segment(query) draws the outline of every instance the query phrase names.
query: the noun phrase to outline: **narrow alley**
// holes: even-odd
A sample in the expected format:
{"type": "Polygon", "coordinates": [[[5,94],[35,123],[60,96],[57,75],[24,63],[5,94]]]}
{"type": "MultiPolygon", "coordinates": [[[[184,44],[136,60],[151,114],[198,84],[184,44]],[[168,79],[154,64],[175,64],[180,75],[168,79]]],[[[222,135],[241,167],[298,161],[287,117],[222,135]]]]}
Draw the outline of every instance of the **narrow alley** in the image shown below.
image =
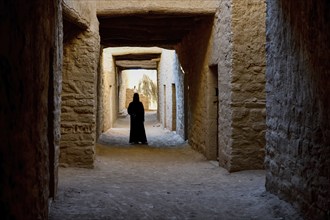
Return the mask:
{"type": "Polygon", "coordinates": [[[146,129],[149,145],[128,145],[129,117],[119,118],[112,129],[101,135],[100,140],[103,144],[98,144],[95,165],[95,169],[71,168],[59,169],[59,188],[58,197],[51,206],[50,219],[54,220],[77,219],[209,219],[301,219],[296,211],[287,203],[265,191],[265,171],[246,171],[230,173],[212,161],[207,161],[204,156],[191,149],[188,145],[178,138],[176,134],[163,129],[157,124],[155,113],[149,112],[146,116],[146,129]]]}
{"type": "MultiPolygon", "coordinates": [[[[330,0],[124,0],[5,0],[0,3],[0,146],[0,220],[133,220],[184,219],[191,220],[330,220],[330,0]],[[126,111],[137,92],[146,114],[145,128],[147,139],[129,140],[130,119],[126,111]],[[137,141],[144,144],[129,144],[137,141]]],[[[137,131],[144,131],[140,122],[137,131]]]]}

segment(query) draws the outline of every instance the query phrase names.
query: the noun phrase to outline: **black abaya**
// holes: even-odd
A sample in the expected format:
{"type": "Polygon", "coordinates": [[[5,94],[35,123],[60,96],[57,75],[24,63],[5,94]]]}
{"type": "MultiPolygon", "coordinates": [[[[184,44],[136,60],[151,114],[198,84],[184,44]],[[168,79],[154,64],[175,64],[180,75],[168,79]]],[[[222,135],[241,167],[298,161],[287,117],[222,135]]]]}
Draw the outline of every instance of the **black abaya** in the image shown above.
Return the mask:
{"type": "Polygon", "coordinates": [[[147,143],[147,140],[144,125],[144,108],[142,102],[140,102],[138,98],[135,98],[135,93],[134,96],[133,102],[130,103],[128,107],[128,113],[130,116],[130,132],[129,143],[138,143],[140,142],[144,144],[147,143]]]}

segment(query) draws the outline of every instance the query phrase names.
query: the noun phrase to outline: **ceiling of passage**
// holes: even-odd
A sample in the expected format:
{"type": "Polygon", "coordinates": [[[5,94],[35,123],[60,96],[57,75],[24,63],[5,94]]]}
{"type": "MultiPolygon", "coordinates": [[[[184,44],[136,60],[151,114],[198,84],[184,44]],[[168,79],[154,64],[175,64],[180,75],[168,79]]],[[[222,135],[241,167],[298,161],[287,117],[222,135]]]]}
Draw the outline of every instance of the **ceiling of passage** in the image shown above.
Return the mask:
{"type": "Polygon", "coordinates": [[[120,68],[121,69],[157,69],[158,63],[160,59],[160,53],[150,53],[144,52],[146,53],[131,53],[120,55],[115,55],[113,56],[115,61],[116,66],[120,68]]]}
{"type": "Polygon", "coordinates": [[[138,14],[136,15],[119,15],[113,16],[99,15],[98,17],[100,25],[101,44],[106,47],[119,47],[123,46],[144,47],[156,46],[166,48],[172,48],[181,41],[183,37],[187,35],[192,30],[214,15],[196,14],[138,14]]]}
{"type": "MultiPolygon", "coordinates": [[[[214,14],[172,13],[165,14],[163,13],[148,13],[144,14],[139,14],[123,15],[119,14],[113,15],[98,15],[98,19],[100,24],[99,28],[101,39],[101,44],[105,47],[160,47],[169,49],[173,49],[187,35],[194,29],[213,18],[214,14]]],[[[151,53],[146,52],[142,53],[130,53],[118,55],[114,55],[114,58],[116,66],[121,69],[157,69],[161,52],[151,53]]]]}

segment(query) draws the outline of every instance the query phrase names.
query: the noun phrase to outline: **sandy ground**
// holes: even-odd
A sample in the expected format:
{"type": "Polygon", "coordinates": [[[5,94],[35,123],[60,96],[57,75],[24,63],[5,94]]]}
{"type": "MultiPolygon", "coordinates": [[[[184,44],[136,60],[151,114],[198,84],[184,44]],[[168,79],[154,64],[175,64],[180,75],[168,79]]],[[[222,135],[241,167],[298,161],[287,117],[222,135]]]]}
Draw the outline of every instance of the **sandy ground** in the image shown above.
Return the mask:
{"type": "Polygon", "coordinates": [[[218,167],[214,161],[208,161],[200,154],[194,151],[180,138],[174,133],[162,129],[155,121],[154,114],[149,114],[146,123],[146,128],[149,145],[128,145],[128,118],[121,118],[116,125],[116,128],[111,129],[100,137],[100,143],[97,147],[97,155],[94,169],[60,168],[59,173],[59,189],[57,199],[51,204],[50,215],[50,220],[81,219],[201,219],[205,220],[210,219],[238,220],[257,219],[263,220],[280,219],[301,219],[291,205],[266,192],[264,187],[265,175],[263,170],[228,173],[225,169],[218,167]]]}
{"type": "MultiPolygon", "coordinates": [[[[181,137],[174,132],[164,129],[162,129],[161,124],[157,122],[156,112],[146,112],[145,117],[145,125],[146,133],[148,141],[148,147],[174,147],[176,148],[186,143],[181,137]]],[[[130,146],[129,141],[129,115],[124,113],[122,117],[117,120],[113,128],[102,134],[99,139],[99,143],[101,144],[115,146],[130,146]]]]}

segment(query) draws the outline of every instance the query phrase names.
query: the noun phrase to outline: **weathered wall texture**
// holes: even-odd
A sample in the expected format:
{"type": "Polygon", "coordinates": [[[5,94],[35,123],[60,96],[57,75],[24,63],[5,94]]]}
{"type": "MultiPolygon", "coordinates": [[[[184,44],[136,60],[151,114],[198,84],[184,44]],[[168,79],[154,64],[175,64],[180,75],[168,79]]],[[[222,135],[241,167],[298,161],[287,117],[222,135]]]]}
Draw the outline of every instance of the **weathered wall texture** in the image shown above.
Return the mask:
{"type": "Polygon", "coordinates": [[[55,87],[49,87],[49,83],[53,83],[56,79],[58,73],[57,64],[60,53],[56,47],[56,35],[59,31],[57,26],[58,18],[59,2],[39,0],[28,2],[19,0],[13,1],[1,1],[0,46],[0,136],[1,140],[0,155],[0,195],[1,219],[48,219],[49,177],[49,144],[56,145],[56,134],[54,130],[56,114],[60,114],[54,106],[59,100],[52,100],[52,104],[48,104],[48,98],[54,99],[55,87]]]}
{"type": "Polygon", "coordinates": [[[219,0],[185,0],[175,1],[175,5],[172,0],[128,0],[122,1],[114,0],[98,0],[97,2],[98,14],[115,14],[146,13],[155,12],[155,11],[159,12],[188,13],[206,13],[215,12],[215,10],[219,0]],[[123,7],[123,1],[124,2],[126,7],[123,7]]]}
{"type": "Polygon", "coordinates": [[[160,61],[158,67],[158,98],[159,100],[158,105],[158,109],[159,119],[162,124],[164,128],[171,130],[173,129],[172,122],[173,118],[172,113],[173,102],[172,101],[172,83],[174,83],[174,75],[177,70],[176,63],[175,58],[176,60],[175,51],[171,50],[165,50],[165,48],[162,52],[160,61]]]}
{"type": "Polygon", "coordinates": [[[158,113],[159,121],[162,123],[163,127],[169,130],[174,131],[178,134],[184,139],[185,137],[185,123],[184,119],[185,114],[184,109],[184,76],[180,68],[180,64],[177,56],[174,50],[167,50],[163,49],[158,67],[158,108],[158,113]]]}
{"type": "Polygon", "coordinates": [[[211,49],[210,40],[212,29],[213,16],[207,21],[199,26],[187,36],[182,41],[178,46],[177,49],[178,56],[185,73],[185,80],[187,97],[185,101],[187,101],[188,127],[188,136],[189,144],[195,149],[203,153],[207,157],[209,157],[206,142],[209,137],[207,128],[209,120],[209,115],[207,111],[207,97],[212,94],[208,94],[209,79],[207,76],[210,72],[208,63],[210,59],[211,49]]]}
{"type": "Polygon", "coordinates": [[[231,106],[232,94],[232,86],[231,82],[232,78],[232,53],[233,48],[232,41],[231,17],[232,11],[231,4],[231,0],[222,0],[219,7],[220,9],[216,15],[214,26],[215,32],[215,40],[214,47],[212,55],[213,61],[213,65],[218,65],[218,78],[219,100],[219,110],[218,143],[219,151],[218,155],[219,159],[219,164],[227,169],[231,169],[229,165],[231,161],[232,131],[232,110],[231,106]]]}
{"type": "Polygon", "coordinates": [[[126,92],[128,85],[128,75],[123,72],[125,71],[119,71],[118,74],[118,80],[119,92],[118,96],[119,102],[119,112],[125,112],[125,110],[127,107],[127,97],[126,92]]]}
{"type": "Polygon", "coordinates": [[[92,3],[87,1],[69,0],[62,0],[63,13],[65,14],[65,19],[75,24],[80,27],[88,28],[89,26],[93,21],[92,22],[95,12],[96,8],[95,3],[92,3]]]}
{"type": "Polygon", "coordinates": [[[100,49],[100,54],[98,67],[97,74],[97,82],[96,80],[97,86],[96,84],[97,92],[97,101],[96,120],[96,141],[101,134],[102,134],[103,130],[103,105],[102,100],[103,102],[103,96],[102,94],[103,90],[102,86],[103,76],[103,47],[101,44],[100,49]]]}
{"type": "Polygon", "coordinates": [[[267,172],[266,179],[266,189],[295,204],[300,210],[306,214],[306,219],[328,219],[330,215],[330,117],[330,43],[330,5],[328,0],[312,1],[291,1],[277,0],[273,1],[267,0],[267,69],[266,76],[267,82],[266,86],[267,92],[267,125],[266,168],[267,172]]]}
{"type": "MultiPolygon", "coordinates": [[[[82,29],[64,43],[63,62],[63,76],[62,99],[61,132],[62,136],[60,146],[60,163],[65,166],[93,167],[95,152],[94,148],[96,137],[96,116],[97,94],[96,90],[97,72],[100,50],[100,42],[98,30],[98,23],[93,2],[83,2],[83,7],[78,5],[81,3],[77,1],[67,1],[70,2],[74,12],[71,16],[76,14],[85,19],[77,19],[89,21],[87,29],[82,29]],[[84,8],[88,6],[88,10],[79,10],[79,8],[84,8]]],[[[64,14],[65,18],[70,16],[64,14]]],[[[65,38],[66,32],[63,33],[65,38]]]]}
{"type": "Polygon", "coordinates": [[[58,178],[58,171],[60,150],[61,128],[61,102],[62,80],[63,49],[63,26],[62,9],[62,5],[60,1],[59,1],[55,12],[58,16],[55,16],[55,41],[53,61],[53,66],[54,72],[51,72],[50,77],[49,83],[48,100],[49,112],[48,121],[49,125],[48,127],[49,148],[49,170],[50,180],[49,189],[50,197],[54,198],[57,194],[58,178]]]}
{"type": "Polygon", "coordinates": [[[213,65],[218,62],[219,102],[219,161],[220,165],[231,171],[250,169],[262,169],[264,160],[265,132],[266,128],[265,123],[265,48],[265,3],[259,0],[247,1],[224,0],[220,2],[220,11],[216,14],[215,31],[215,43],[213,47],[212,60],[213,65]]]}
{"type": "MultiPolygon", "coordinates": [[[[186,114],[185,109],[185,104],[184,83],[184,78],[185,76],[178,59],[177,55],[176,54],[174,66],[177,68],[174,71],[174,79],[175,89],[176,95],[175,93],[176,103],[175,101],[176,107],[175,106],[176,114],[176,122],[175,127],[176,133],[182,137],[185,141],[186,136],[186,132],[185,117],[186,114]]],[[[172,99],[174,98],[174,94],[172,94],[172,99]]]]}
{"type": "Polygon", "coordinates": [[[265,15],[266,6],[264,0],[232,0],[232,39],[233,43],[232,64],[232,76],[231,80],[232,86],[232,100],[231,104],[232,110],[232,150],[230,170],[253,169],[263,169],[264,157],[266,124],[265,119],[266,115],[265,110],[265,64],[266,60],[265,53],[265,15]]]}
{"type": "Polygon", "coordinates": [[[111,53],[110,48],[103,49],[103,55],[101,75],[101,79],[98,83],[101,88],[101,93],[98,95],[101,97],[100,101],[101,111],[101,115],[102,119],[98,122],[101,124],[101,132],[104,132],[111,128],[113,124],[117,118],[118,110],[118,98],[117,89],[118,91],[117,80],[113,57],[111,53]]]}
{"type": "Polygon", "coordinates": [[[218,109],[218,70],[217,66],[210,66],[209,69],[205,69],[206,73],[207,84],[206,91],[207,97],[205,97],[206,101],[206,111],[208,116],[205,120],[206,126],[206,136],[205,145],[207,146],[206,151],[206,157],[210,160],[217,160],[218,158],[218,116],[219,118],[218,109]]]}

